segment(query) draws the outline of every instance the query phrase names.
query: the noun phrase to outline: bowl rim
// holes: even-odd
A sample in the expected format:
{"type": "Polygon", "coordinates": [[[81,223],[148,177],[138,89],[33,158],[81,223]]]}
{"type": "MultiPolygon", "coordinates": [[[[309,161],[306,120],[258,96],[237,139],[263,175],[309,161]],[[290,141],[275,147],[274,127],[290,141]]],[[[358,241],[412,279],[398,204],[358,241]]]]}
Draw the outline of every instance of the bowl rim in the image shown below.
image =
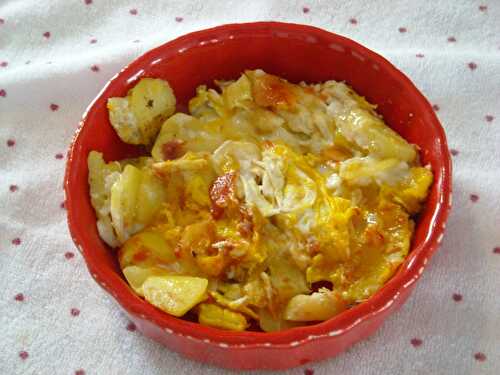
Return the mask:
{"type": "Polygon", "coordinates": [[[334,336],[339,336],[388,309],[401,295],[402,289],[411,288],[420,277],[428,261],[442,241],[446,222],[451,206],[451,174],[452,168],[445,133],[431,105],[409,78],[383,57],[349,38],[312,26],[293,23],[264,21],[262,22],[236,23],[223,25],[186,34],[145,52],[128,64],[109,80],[86,109],[71,142],[67,157],[64,187],[68,226],[73,241],[81,253],[92,276],[128,313],[151,322],[168,333],[185,337],[190,340],[216,344],[222,347],[240,348],[259,347],[288,348],[301,345],[309,341],[334,336]],[[80,173],[73,162],[79,151],[81,136],[89,114],[100,99],[104,97],[109,86],[119,79],[124,72],[142,65],[158,52],[167,49],[176,50],[194,46],[193,41],[198,44],[200,40],[213,40],[214,35],[225,37],[239,33],[245,34],[259,32],[299,32],[328,39],[332,42],[362,53],[384,68],[387,74],[399,82],[404,88],[412,93],[415,102],[426,109],[430,116],[429,126],[434,127],[438,135],[439,150],[443,157],[439,170],[434,171],[442,178],[435,205],[432,209],[433,218],[424,240],[416,246],[412,247],[405,263],[405,270],[400,270],[366,301],[326,321],[317,324],[268,333],[247,331],[241,332],[226,331],[177,318],[163,312],[137,297],[119,275],[113,272],[107,272],[95,259],[90,256],[84,240],[84,230],[78,223],[78,215],[71,203],[75,198],[71,188],[73,179],[80,173]]]}

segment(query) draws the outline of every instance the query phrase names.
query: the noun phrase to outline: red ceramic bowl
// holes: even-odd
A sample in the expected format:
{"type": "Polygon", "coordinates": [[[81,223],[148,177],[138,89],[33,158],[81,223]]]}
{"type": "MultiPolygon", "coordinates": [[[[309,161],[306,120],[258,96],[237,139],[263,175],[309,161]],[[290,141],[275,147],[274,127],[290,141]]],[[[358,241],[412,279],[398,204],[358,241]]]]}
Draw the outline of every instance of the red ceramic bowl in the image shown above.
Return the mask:
{"type": "Polygon", "coordinates": [[[143,334],[190,358],[224,367],[240,369],[283,369],[334,356],[373,333],[389,315],[406,301],[430,258],[441,242],[451,202],[451,164],[444,132],[429,103],[407,77],[382,57],[349,39],[309,26],[271,22],[226,25],[186,35],[150,51],[127,66],[110,81],[86,111],[69,152],[65,180],[65,188],[69,228],[74,241],[84,257],[91,275],[122,307],[143,334]],[[323,323],[274,333],[224,331],[176,318],[162,312],[135,295],[122,277],[115,255],[101,240],[96,229],[96,218],[89,199],[87,157],[90,150],[102,151],[108,161],[139,154],[144,150],[123,144],[109,124],[106,102],[109,97],[123,96],[140,77],[159,77],[169,81],[179,102],[178,110],[183,110],[199,84],[210,84],[215,79],[237,78],[243,70],[259,68],[292,81],[318,82],[330,79],[345,81],[371,102],[375,103],[388,124],[410,142],[420,146],[422,164],[431,164],[435,178],[425,210],[419,217],[410,254],[393,278],[369,300],[323,323]]]}

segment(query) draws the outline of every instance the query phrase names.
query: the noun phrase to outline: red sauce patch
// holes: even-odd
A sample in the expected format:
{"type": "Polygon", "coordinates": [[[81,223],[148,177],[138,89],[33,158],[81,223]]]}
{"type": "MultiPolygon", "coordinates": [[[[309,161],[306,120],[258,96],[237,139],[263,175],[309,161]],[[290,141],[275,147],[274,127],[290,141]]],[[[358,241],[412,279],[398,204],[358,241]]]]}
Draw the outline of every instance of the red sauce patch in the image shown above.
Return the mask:
{"type": "Polygon", "coordinates": [[[286,82],[278,77],[267,74],[256,78],[252,89],[255,101],[258,105],[265,107],[281,108],[283,107],[287,108],[295,103],[295,96],[286,82]]]}
{"type": "Polygon", "coordinates": [[[217,177],[211,186],[209,190],[209,194],[212,205],[211,210],[212,215],[214,219],[218,219],[223,215],[224,209],[228,206],[231,201],[236,202],[235,191],[236,176],[237,176],[235,172],[230,172],[218,177],[217,177]]]}
{"type": "Polygon", "coordinates": [[[176,139],[169,141],[162,145],[161,149],[163,157],[166,160],[173,160],[183,155],[184,154],[183,147],[185,143],[184,141],[176,139]]]}
{"type": "Polygon", "coordinates": [[[146,249],[142,249],[140,250],[134,254],[133,259],[134,262],[141,262],[147,260],[150,255],[150,251],[146,249]]]}

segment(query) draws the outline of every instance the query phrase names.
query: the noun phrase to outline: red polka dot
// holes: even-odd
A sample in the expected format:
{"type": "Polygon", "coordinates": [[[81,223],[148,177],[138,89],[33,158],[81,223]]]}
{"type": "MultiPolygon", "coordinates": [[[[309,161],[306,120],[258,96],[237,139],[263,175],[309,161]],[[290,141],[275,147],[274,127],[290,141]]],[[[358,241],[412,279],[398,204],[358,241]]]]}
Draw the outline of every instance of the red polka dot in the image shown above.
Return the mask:
{"type": "Polygon", "coordinates": [[[5,22],[5,20],[1,18],[0,19],[0,25],[3,25],[5,22]]]}
{"type": "Polygon", "coordinates": [[[11,192],[16,192],[18,190],[18,186],[16,185],[11,185],[10,184],[9,189],[11,192]]]}
{"type": "Polygon", "coordinates": [[[55,156],[56,159],[63,159],[63,157],[64,157],[62,153],[57,153],[55,156]]]}
{"type": "Polygon", "coordinates": [[[494,116],[490,115],[486,115],[485,118],[485,119],[487,122],[491,122],[495,119],[494,116]]]}
{"type": "Polygon", "coordinates": [[[421,53],[417,53],[415,56],[418,58],[423,58],[424,56],[425,55],[421,53]]]}
{"type": "Polygon", "coordinates": [[[6,97],[7,95],[6,91],[4,89],[0,89],[0,97],[6,97]]]}
{"type": "Polygon", "coordinates": [[[349,23],[353,25],[357,25],[358,23],[357,19],[353,18],[350,18],[349,21],[349,23]]]}
{"type": "Polygon", "coordinates": [[[487,11],[488,7],[485,5],[480,5],[478,8],[480,11],[485,12],[487,11]]]}
{"type": "Polygon", "coordinates": [[[13,147],[15,144],[15,140],[11,139],[8,139],[6,143],[8,147],[13,147]]]}
{"type": "Polygon", "coordinates": [[[131,15],[137,15],[138,13],[137,9],[133,8],[135,9],[130,9],[129,12],[131,15]]]}
{"type": "Polygon", "coordinates": [[[306,14],[310,12],[310,8],[309,7],[305,7],[305,5],[302,9],[303,13],[306,14]]]}
{"type": "Polygon", "coordinates": [[[314,375],[314,370],[309,368],[305,369],[304,370],[304,375],[314,375]]]}
{"type": "Polygon", "coordinates": [[[459,151],[455,149],[450,149],[450,151],[451,155],[456,156],[459,154],[459,151]]]}
{"type": "Polygon", "coordinates": [[[92,65],[90,69],[94,72],[99,72],[100,68],[96,65],[92,65]]]}
{"type": "Polygon", "coordinates": [[[438,111],[440,110],[440,106],[436,104],[433,104],[432,107],[434,110],[434,111],[438,111]]]}
{"type": "Polygon", "coordinates": [[[85,375],[85,371],[82,369],[78,369],[80,370],[76,370],[74,374],[77,375],[85,375]]]}
{"type": "Polygon", "coordinates": [[[399,27],[398,30],[400,33],[405,33],[407,32],[407,28],[405,27],[399,27]]]}
{"type": "Polygon", "coordinates": [[[410,341],[411,345],[415,347],[418,347],[422,345],[423,341],[421,339],[417,338],[412,338],[410,341]]]}
{"type": "Polygon", "coordinates": [[[23,302],[25,298],[23,294],[24,293],[19,293],[15,295],[14,299],[19,302],[23,302]]]}
{"type": "Polygon", "coordinates": [[[476,69],[477,69],[477,64],[473,62],[469,62],[468,65],[469,69],[472,71],[476,69]]]}
{"type": "Polygon", "coordinates": [[[75,316],[79,316],[80,312],[80,310],[76,308],[71,308],[70,312],[72,316],[77,317],[75,316]]]}
{"type": "Polygon", "coordinates": [[[59,105],[53,103],[49,105],[51,106],[50,107],[51,111],[57,111],[59,109],[59,105]]]}
{"type": "Polygon", "coordinates": [[[183,21],[183,17],[175,17],[175,21],[180,23],[181,22],[183,21]]]}
{"type": "Polygon", "coordinates": [[[48,39],[49,38],[51,37],[51,33],[48,31],[46,32],[45,33],[44,31],[43,36],[48,39]]]}
{"type": "Polygon", "coordinates": [[[60,208],[63,209],[67,208],[65,206],[65,202],[61,202],[60,204],[60,208]]]}
{"type": "Polygon", "coordinates": [[[3,61],[1,62],[0,63],[0,67],[7,67],[8,66],[8,62],[7,61],[3,61]]]}
{"type": "Polygon", "coordinates": [[[92,0],[84,0],[84,2],[87,6],[88,5],[92,4],[92,0]]]}
{"type": "Polygon", "coordinates": [[[126,327],[127,330],[131,332],[137,331],[136,330],[136,326],[133,322],[129,322],[126,327]]]}
{"type": "Polygon", "coordinates": [[[94,44],[97,43],[97,39],[93,38],[91,39],[90,40],[90,44],[94,44]]]}
{"type": "Polygon", "coordinates": [[[17,246],[21,244],[21,239],[19,238],[14,238],[11,242],[12,244],[17,246]]]}
{"type": "Polygon", "coordinates": [[[26,360],[29,356],[28,352],[24,351],[20,351],[19,353],[19,357],[23,360],[26,360]]]}
{"type": "Polygon", "coordinates": [[[453,43],[457,41],[455,37],[453,36],[451,36],[447,38],[447,41],[451,43],[453,43]]]}
{"type": "Polygon", "coordinates": [[[476,194],[470,194],[470,200],[474,203],[478,201],[479,200],[479,196],[476,194]]]}
{"type": "Polygon", "coordinates": [[[462,301],[463,297],[461,294],[455,293],[452,296],[452,297],[455,302],[459,302],[462,301]]]}
{"type": "Polygon", "coordinates": [[[67,260],[69,260],[73,258],[74,258],[75,254],[72,252],[69,251],[64,254],[64,255],[67,260]]]}
{"type": "Polygon", "coordinates": [[[484,353],[480,352],[476,352],[474,355],[474,357],[477,361],[482,362],[486,361],[486,355],[484,353]]]}
{"type": "Polygon", "coordinates": [[[493,253],[496,254],[500,254],[500,245],[499,247],[495,247],[493,250],[493,253]]]}

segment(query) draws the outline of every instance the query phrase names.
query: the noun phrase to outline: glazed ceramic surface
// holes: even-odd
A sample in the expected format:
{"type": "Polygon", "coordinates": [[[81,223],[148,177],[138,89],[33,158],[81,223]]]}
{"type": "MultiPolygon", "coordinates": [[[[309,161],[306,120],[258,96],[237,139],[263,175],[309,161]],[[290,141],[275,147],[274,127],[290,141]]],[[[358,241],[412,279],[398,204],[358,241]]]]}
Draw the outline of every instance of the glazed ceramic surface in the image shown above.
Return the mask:
{"type": "Polygon", "coordinates": [[[406,301],[430,258],[441,242],[451,202],[451,166],[445,134],[430,105],[408,78],[383,58],[349,39],[309,26],[270,22],[226,25],[186,35],[148,52],[127,66],[110,81],[86,111],[69,152],[65,180],[65,188],[69,227],[74,241],[84,257],[91,275],[125,310],[141,332],[189,358],[225,367],[241,369],[283,369],[334,356],[373,333],[389,315],[406,301]],[[184,111],[198,84],[211,85],[214,79],[235,79],[243,70],[260,68],[294,82],[319,82],[331,79],[345,81],[370,102],[378,105],[377,109],[389,125],[406,139],[420,148],[422,165],[430,164],[434,173],[434,181],[425,209],[419,216],[410,254],[393,278],[367,302],[358,305],[323,323],[274,333],[224,331],[173,317],[159,310],[135,295],[122,276],[114,252],[99,239],[94,211],[90,202],[88,183],[87,154],[92,150],[101,151],[107,161],[143,154],[144,149],[122,143],[109,124],[106,102],[109,97],[122,96],[142,77],[154,77],[168,80],[178,100],[178,110],[184,111]]]}

